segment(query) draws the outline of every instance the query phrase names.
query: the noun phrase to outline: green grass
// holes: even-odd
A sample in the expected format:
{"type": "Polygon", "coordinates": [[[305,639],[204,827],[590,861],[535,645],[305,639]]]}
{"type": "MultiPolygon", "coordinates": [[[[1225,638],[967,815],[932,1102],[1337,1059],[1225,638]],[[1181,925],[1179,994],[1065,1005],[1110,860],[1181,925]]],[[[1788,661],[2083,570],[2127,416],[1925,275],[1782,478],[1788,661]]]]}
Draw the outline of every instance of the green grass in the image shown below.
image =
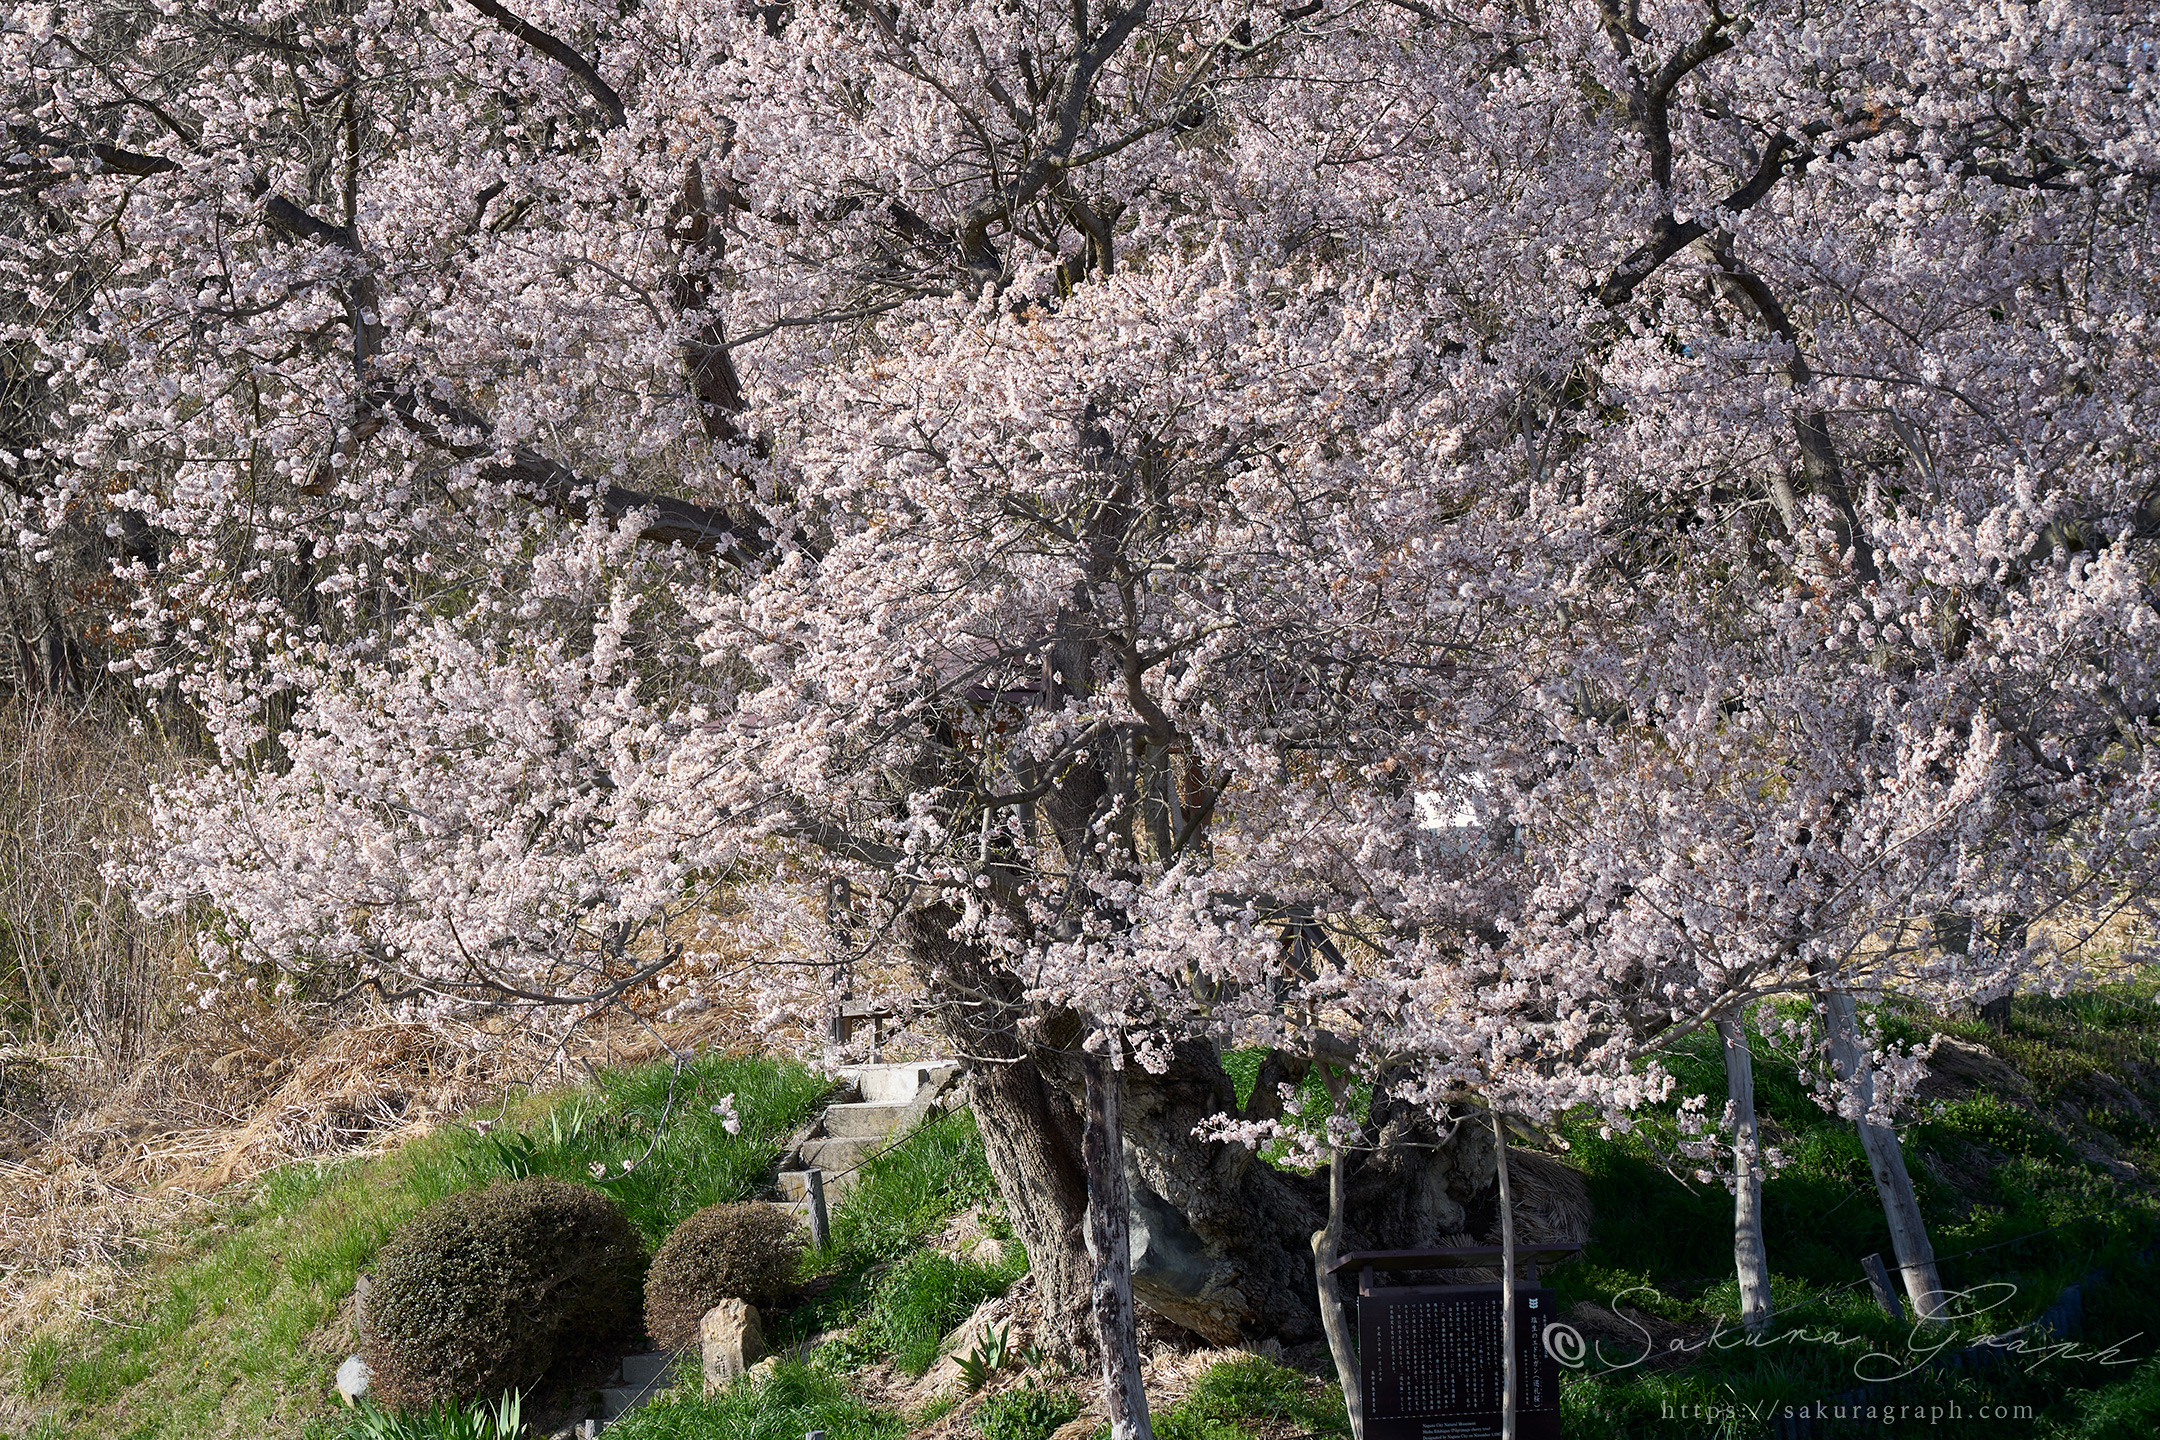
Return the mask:
{"type": "Polygon", "coordinates": [[[918,1376],[937,1360],[939,1341],[984,1300],[1003,1293],[1027,1268],[1023,1250],[1011,1244],[1006,1261],[992,1268],[924,1247],[955,1213],[975,1205],[984,1205],[992,1234],[1001,1230],[994,1186],[972,1112],[960,1108],[932,1118],[865,1164],[846,1204],[834,1215],[829,1246],[804,1256],[803,1274],[827,1278],[830,1283],[782,1321],[781,1336],[792,1343],[846,1327],[850,1333],[832,1344],[834,1363],[858,1364],[889,1355],[904,1372],[918,1376]]]}
{"type": "Polygon", "coordinates": [[[1058,1429],[1078,1416],[1082,1408],[1080,1398],[1070,1389],[1041,1387],[1029,1383],[990,1397],[979,1407],[974,1416],[977,1432],[986,1440],[1045,1440],[1058,1429]]]}
{"type": "Polygon", "coordinates": [[[997,1194],[972,1112],[962,1107],[933,1117],[863,1166],[847,1205],[834,1216],[828,1249],[807,1256],[806,1265],[811,1273],[824,1273],[898,1259],[916,1250],[925,1236],[936,1233],[951,1216],[975,1204],[995,1209],[997,1194]]]}
{"type": "Polygon", "coordinates": [[[903,1440],[908,1428],[900,1415],[875,1409],[852,1393],[845,1377],[827,1368],[784,1362],[762,1374],[748,1377],[709,1397],[694,1386],[681,1387],[609,1426],[610,1440],[799,1440],[810,1431],[822,1429],[830,1440],[903,1440]]]}
{"type": "Polygon", "coordinates": [[[2160,1431],[2160,1358],[2145,1363],[2128,1378],[2102,1389],[2073,1391],[2066,1399],[2077,1412],[2064,1420],[2050,1422],[2042,1434],[2049,1440],[2149,1440],[2160,1431]]]}
{"type": "MultiPolygon", "coordinates": [[[[2150,1087],[2160,1078],[2160,1016],[2146,991],[2065,1001],[2034,997],[2017,1000],[2007,1037],[1973,1024],[1944,1027],[2010,1057],[2032,1085],[2034,1106],[1986,1092],[1935,1107],[1903,1132],[1908,1161],[1947,1286],[2007,1285],[2002,1304],[1957,1326],[1961,1342],[2031,1319],[2092,1268],[2108,1270],[2112,1282],[2089,1299],[2081,1334],[2095,1346],[2145,1332],[2125,1353],[2142,1359],[2160,1333],[2160,1274],[2133,1257],[2160,1237],[2160,1201],[2148,1186],[2126,1184],[2077,1157],[2062,1123],[2063,1104],[2102,1085],[2086,1053],[2112,1058],[2120,1081],[2150,1087]]],[[[1860,1282],[1859,1257],[1893,1250],[1855,1129],[1816,1106],[1791,1062],[1756,1041],[1757,1104],[1767,1135],[1792,1161],[1764,1183],[1765,1232],[1780,1334],[1835,1332],[1850,1344],[1795,1338],[1763,1348],[1705,1349],[1683,1368],[1655,1372],[1646,1366],[1568,1378],[1562,1390],[1568,1435],[1767,1436],[1779,1408],[1852,1390],[1854,1356],[1868,1348],[1910,1355],[1910,1332],[1881,1314],[1860,1282]]],[[[1583,1261],[1552,1273],[1563,1311],[1579,1301],[1623,1302],[1705,1337],[1716,1324],[1737,1335],[1738,1301],[1731,1250],[1732,1196],[1722,1187],[1677,1180],[1657,1158],[1674,1136],[1658,1122],[1608,1139],[1587,1121],[1560,1126],[1588,1182],[1597,1218],[1583,1261]]],[[[1961,1408],[1960,1435],[2075,1436],[2113,1411],[2142,1415],[2155,1379],[2098,1363],[2049,1360],[2028,1376],[2015,1364],[1977,1375],[1915,1378],[1895,1387],[1894,1403],[1961,1408]],[[1973,1420],[1983,1405],[2029,1405],[2026,1419],[1973,1420]],[[2074,1403],[2063,1394],[2082,1385],[2090,1394],[2074,1403]]],[[[1723,1061],[1707,1035],[1669,1060],[1682,1089],[1723,1101],[1723,1061]]],[[[1884,1028],[1897,1038],[1923,1041],[1939,1021],[1888,1015],[1884,1028]]]]}
{"type": "Polygon", "coordinates": [[[683,1070],[669,1105],[670,1066],[643,1066],[603,1076],[598,1085],[513,1105],[485,1138],[470,1126],[449,1127],[374,1160],[285,1166],[221,1208],[211,1224],[177,1240],[181,1251],[140,1275],[121,1314],[63,1335],[43,1334],[23,1349],[14,1368],[21,1392],[46,1436],[124,1437],[128,1440],[205,1440],[209,1437],[280,1435],[326,1440],[342,1431],[330,1380],[342,1352],[339,1315],[359,1273],[397,1226],[434,1200],[523,1169],[592,1183],[591,1165],[602,1164],[612,1175],[607,1185],[649,1240],[701,1204],[744,1198],[762,1182],[786,1134],[816,1108],[827,1087],[801,1066],[768,1061],[706,1056],[683,1070]],[[709,1107],[734,1093],[743,1133],[727,1136],[709,1107]],[[652,1131],[664,1107],[669,1117],[656,1145],[652,1131]]]}
{"type": "Polygon", "coordinates": [[[364,1401],[348,1422],[342,1440],[525,1440],[527,1427],[523,1417],[522,1396],[508,1392],[494,1401],[481,1400],[463,1404],[444,1402],[427,1411],[412,1415],[399,1415],[381,1409],[364,1401]]]}
{"type": "Polygon", "coordinates": [[[938,1360],[940,1341],[983,1302],[1004,1292],[1025,1268],[1024,1260],[992,1268],[927,1249],[903,1259],[877,1279],[855,1328],[856,1342],[874,1354],[890,1355],[899,1369],[910,1376],[920,1376],[938,1360]]]}
{"type": "Polygon", "coordinates": [[[476,1179],[539,1173],[599,1187],[616,1199],[651,1250],[697,1209],[746,1198],[764,1185],[780,1140],[817,1108],[831,1087],[800,1065],[709,1056],[677,1072],[664,1063],[604,1072],[595,1087],[557,1099],[535,1120],[509,1135],[491,1132],[473,1155],[476,1179]],[[716,1106],[732,1093],[743,1133],[730,1135],[716,1106]]]}
{"type": "Polygon", "coordinates": [[[1319,1385],[1299,1373],[1257,1356],[1244,1356],[1215,1365],[1202,1374],[1188,1398],[1152,1417],[1159,1440],[1237,1440],[1252,1433],[1252,1427],[1260,1424],[1276,1432],[1288,1427],[1301,1434],[1348,1434],[1348,1421],[1341,1391],[1332,1385],[1319,1385]]]}

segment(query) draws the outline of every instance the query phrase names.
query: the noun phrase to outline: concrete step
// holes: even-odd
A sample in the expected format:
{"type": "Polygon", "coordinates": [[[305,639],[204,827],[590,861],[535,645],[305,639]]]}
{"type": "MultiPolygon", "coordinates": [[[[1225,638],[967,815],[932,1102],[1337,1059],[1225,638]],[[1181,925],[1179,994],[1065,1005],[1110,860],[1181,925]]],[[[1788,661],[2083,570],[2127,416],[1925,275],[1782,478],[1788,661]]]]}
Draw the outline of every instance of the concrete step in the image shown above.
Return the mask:
{"type": "Polygon", "coordinates": [[[845,1067],[840,1073],[844,1081],[853,1083],[864,1102],[906,1105],[913,1102],[923,1090],[942,1088],[960,1073],[958,1061],[934,1060],[929,1061],[888,1063],[845,1067]]]}
{"type": "Polygon", "coordinates": [[[645,1386],[624,1385],[604,1388],[599,1392],[600,1402],[597,1414],[602,1421],[612,1421],[635,1409],[668,1390],[671,1386],[658,1384],[645,1386]]]}
{"type": "MultiPolygon", "coordinates": [[[[808,1224],[807,1176],[805,1171],[789,1170],[778,1173],[778,1186],[782,1199],[768,1202],[785,1211],[804,1225],[808,1224]]],[[[862,1172],[857,1170],[843,1173],[829,1173],[825,1176],[824,1187],[829,1215],[858,1184],[862,1172]]]]}
{"type": "Polygon", "coordinates": [[[828,1200],[830,1204],[837,1172],[850,1171],[888,1144],[888,1136],[844,1136],[811,1139],[802,1144],[799,1153],[803,1168],[814,1166],[825,1170],[828,1200]]]}
{"type": "Polygon", "coordinates": [[[621,1365],[620,1382],[624,1387],[645,1388],[657,1386],[664,1388],[673,1383],[673,1370],[680,1357],[676,1352],[656,1351],[625,1356],[621,1365]]]}
{"type": "Polygon", "coordinates": [[[823,1128],[825,1136],[838,1138],[887,1136],[912,1114],[913,1107],[910,1103],[872,1102],[831,1104],[824,1113],[823,1128]]]}

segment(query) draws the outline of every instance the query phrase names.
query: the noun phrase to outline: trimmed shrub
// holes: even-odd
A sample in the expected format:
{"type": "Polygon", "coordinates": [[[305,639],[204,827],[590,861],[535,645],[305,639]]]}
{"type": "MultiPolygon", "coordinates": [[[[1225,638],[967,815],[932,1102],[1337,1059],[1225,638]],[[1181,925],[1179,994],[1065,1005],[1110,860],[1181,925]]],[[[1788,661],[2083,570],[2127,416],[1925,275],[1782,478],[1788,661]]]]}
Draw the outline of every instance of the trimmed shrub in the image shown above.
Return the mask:
{"type": "Polygon", "coordinates": [[[754,1202],[710,1206],[691,1215],[670,1235],[655,1254],[645,1285],[645,1324],[652,1341],[667,1349],[685,1349],[698,1341],[701,1317],[722,1300],[739,1297],[754,1306],[770,1306],[793,1276],[805,1242],[796,1221],[775,1206],[754,1202]]]}
{"type": "Polygon", "coordinates": [[[557,1364],[577,1362],[626,1337],[635,1323],[642,1250],[637,1234],[613,1200],[589,1187],[534,1176],[447,1197],[408,1221],[381,1250],[373,1271],[361,1351],[371,1373],[371,1388],[387,1405],[407,1411],[531,1386],[557,1364]]]}

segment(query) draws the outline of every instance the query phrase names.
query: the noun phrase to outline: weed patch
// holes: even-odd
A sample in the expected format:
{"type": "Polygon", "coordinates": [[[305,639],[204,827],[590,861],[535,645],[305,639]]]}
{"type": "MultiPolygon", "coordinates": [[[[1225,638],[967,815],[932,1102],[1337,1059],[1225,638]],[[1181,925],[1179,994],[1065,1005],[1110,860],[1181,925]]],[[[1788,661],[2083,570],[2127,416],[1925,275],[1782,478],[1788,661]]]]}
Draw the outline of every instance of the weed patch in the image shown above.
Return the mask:
{"type": "Polygon", "coordinates": [[[1307,1434],[1348,1434],[1348,1419],[1339,1388],[1317,1385],[1306,1376],[1256,1356],[1245,1356],[1210,1367],[1199,1379],[1187,1398],[1153,1418],[1159,1440],[1238,1440],[1255,1432],[1307,1434]]]}
{"type": "Polygon", "coordinates": [[[1027,1384],[990,1397],[980,1406],[974,1418],[983,1440],[1045,1440],[1058,1429],[1078,1416],[1082,1407],[1079,1398],[1067,1388],[1049,1389],[1027,1384]]]}
{"type": "Polygon", "coordinates": [[[608,1427],[611,1440],[798,1440],[811,1431],[824,1430],[828,1440],[903,1440],[907,1428],[901,1416],[871,1407],[849,1390],[845,1378],[828,1369],[783,1362],[761,1375],[749,1376],[708,1397],[692,1386],[673,1391],[608,1427]]]}

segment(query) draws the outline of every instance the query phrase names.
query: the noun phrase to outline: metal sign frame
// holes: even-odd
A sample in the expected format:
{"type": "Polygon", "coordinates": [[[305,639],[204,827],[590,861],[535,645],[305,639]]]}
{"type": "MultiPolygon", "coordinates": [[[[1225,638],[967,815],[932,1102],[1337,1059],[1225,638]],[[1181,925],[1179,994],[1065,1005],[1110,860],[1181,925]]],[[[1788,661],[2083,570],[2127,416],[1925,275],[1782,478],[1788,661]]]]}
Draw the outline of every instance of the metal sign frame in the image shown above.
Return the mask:
{"type": "MultiPolygon", "coordinates": [[[[1392,1271],[1460,1268],[1463,1261],[1499,1259],[1500,1247],[1457,1247],[1445,1249],[1352,1252],[1328,1269],[1358,1272],[1357,1326],[1364,1440],[1498,1440],[1501,1417],[1500,1284],[1392,1285],[1377,1283],[1376,1274],[1392,1271]]],[[[1517,1247],[1517,1440],[1560,1440],[1559,1366],[1543,1345],[1544,1327],[1557,1319],[1555,1291],[1537,1286],[1536,1258],[1579,1253],[1580,1245],[1517,1247]]]]}

